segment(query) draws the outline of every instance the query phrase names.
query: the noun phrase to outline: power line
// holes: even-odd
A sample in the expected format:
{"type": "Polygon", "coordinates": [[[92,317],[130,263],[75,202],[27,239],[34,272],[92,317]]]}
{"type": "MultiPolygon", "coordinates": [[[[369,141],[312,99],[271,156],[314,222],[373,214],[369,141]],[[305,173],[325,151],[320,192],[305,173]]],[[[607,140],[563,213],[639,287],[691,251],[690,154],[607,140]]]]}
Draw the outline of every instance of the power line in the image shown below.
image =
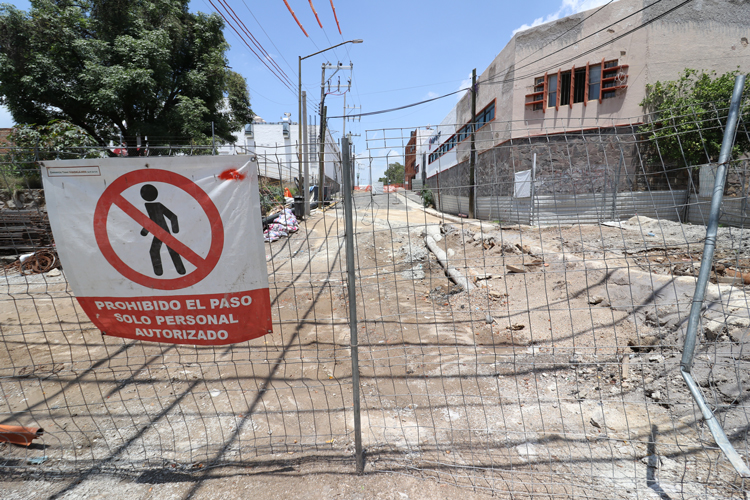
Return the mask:
{"type": "MultiPolygon", "coordinates": [[[[273,40],[270,36],[265,30],[263,26],[257,18],[244,0],[242,0],[243,4],[247,10],[256,22],[267,38],[271,44],[275,49],[290,70],[293,76],[298,76],[296,72],[292,66],[285,58],[282,51],[276,46],[273,40]]],[[[318,106],[318,100],[314,96],[310,97],[313,93],[312,94],[307,86],[303,85],[308,94],[308,99],[312,101],[312,106],[318,106]]]]}
{"type": "Polygon", "coordinates": [[[220,2],[230,11],[232,16],[248,35],[253,43],[283,76],[291,83],[293,83],[286,73],[284,71],[265,49],[259,41],[254,36],[232,8],[225,0],[217,0],[220,2]]]}
{"type": "Polygon", "coordinates": [[[295,95],[297,94],[293,89],[293,84],[291,85],[270,66],[266,62],[250,45],[245,38],[226,17],[222,11],[213,3],[213,0],[208,0],[211,5],[233,31],[237,34],[240,39],[250,50],[266,67],[278,79],[295,95]]]}
{"type": "MultiPolygon", "coordinates": [[[[685,0],[679,4],[630,30],[573,57],[552,65],[545,69],[536,70],[534,74],[554,68],[568,63],[602,48],[651,24],[689,3],[694,0],[685,0]]],[[[429,99],[393,108],[354,115],[350,115],[351,117],[376,115],[405,109],[448,97],[471,89],[469,87],[429,99]]],[[[518,76],[511,79],[503,80],[503,83],[516,81],[529,78],[531,74],[528,75],[518,76]]],[[[497,77],[476,82],[476,85],[498,83],[494,81],[499,77],[497,77]]],[[[571,47],[581,41],[577,40],[574,44],[570,44],[554,52],[554,54],[571,47]]],[[[527,67],[548,57],[553,54],[542,57],[523,66],[527,67]]],[[[656,2],[637,12],[640,12],[659,3],[664,0],[657,0],[656,2]]],[[[610,25],[611,26],[633,15],[631,14],[610,25]]],[[[331,119],[342,118],[342,116],[332,116],[331,119]]],[[[506,68],[498,73],[502,73],[509,68],[506,68]]],[[[584,38],[589,38],[591,35],[584,38]]]]}

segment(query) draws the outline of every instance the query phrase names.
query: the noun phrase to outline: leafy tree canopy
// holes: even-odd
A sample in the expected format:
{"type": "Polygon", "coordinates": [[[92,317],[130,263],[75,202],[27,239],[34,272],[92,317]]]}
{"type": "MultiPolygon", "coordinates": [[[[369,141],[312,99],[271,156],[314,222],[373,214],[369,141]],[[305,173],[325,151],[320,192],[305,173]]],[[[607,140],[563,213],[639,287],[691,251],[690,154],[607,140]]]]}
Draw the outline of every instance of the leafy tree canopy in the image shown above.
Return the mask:
{"type": "MultiPolygon", "coordinates": [[[[719,155],[735,78],[738,71],[729,72],[717,77],[714,71],[709,73],[686,68],[678,80],[659,82],[646,86],[646,96],[640,104],[647,112],[652,113],[650,122],[641,127],[641,132],[647,134],[663,157],[683,165],[693,166],[716,161],[719,155]]],[[[734,159],[750,151],[750,140],[746,134],[738,134],[733,151],[734,159]]],[[[743,104],[745,122],[750,118],[750,106],[743,104]]],[[[746,82],[745,98],[747,101],[750,82],[746,82]]]]}
{"type": "Polygon", "coordinates": [[[121,134],[129,145],[129,155],[140,154],[135,148],[136,137],[148,136],[151,145],[209,141],[213,121],[216,135],[223,141],[234,142],[233,133],[252,118],[247,87],[243,77],[228,69],[225,55],[228,45],[222,33],[223,22],[217,14],[189,13],[187,0],[31,0],[31,9],[28,14],[8,4],[0,4],[0,103],[7,106],[16,122],[46,125],[55,120],[64,120],[81,128],[102,146],[121,134]]]}
{"type": "Polygon", "coordinates": [[[386,184],[403,184],[404,180],[405,166],[397,162],[389,164],[387,168],[384,173],[384,176],[379,178],[377,182],[382,182],[386,184]]]}

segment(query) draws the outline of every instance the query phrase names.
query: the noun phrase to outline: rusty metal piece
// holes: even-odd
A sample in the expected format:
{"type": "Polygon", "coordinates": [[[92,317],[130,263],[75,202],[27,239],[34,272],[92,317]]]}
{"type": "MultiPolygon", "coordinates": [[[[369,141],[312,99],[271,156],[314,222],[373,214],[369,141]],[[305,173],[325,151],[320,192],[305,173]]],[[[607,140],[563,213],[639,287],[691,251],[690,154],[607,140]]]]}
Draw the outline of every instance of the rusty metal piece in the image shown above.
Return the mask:
{"type": "Polygon", "coordinates": [[[18,262],[18,268],[21,274],[40,274],[48,272],[53,269],[59,267],[59,260],[55,252],[51,250],[39,250],[22,262],[18,262]]]}
{"type": "Polygon", "coordinates": [[[34,439],[42,437],[44,430],[41,428],[35,428],[20,426],[0,425],[0,442],[8,442],[19,445],[25,446],[29,446],[34,439]]]}

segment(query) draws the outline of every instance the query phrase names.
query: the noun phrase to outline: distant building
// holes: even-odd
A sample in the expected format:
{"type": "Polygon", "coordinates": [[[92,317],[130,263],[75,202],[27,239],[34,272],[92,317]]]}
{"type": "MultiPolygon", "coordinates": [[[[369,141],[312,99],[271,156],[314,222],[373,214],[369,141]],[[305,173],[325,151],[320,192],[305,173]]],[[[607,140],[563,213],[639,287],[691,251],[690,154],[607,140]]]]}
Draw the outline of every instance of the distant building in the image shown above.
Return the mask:
{"type": "Polygon", "coordinates": [[[421,188],[426,177],[424,168],[425,162],[425,150],[424,146],[431,134],[431,128],[419,129],[411,132],[410,139],[405,148],[405,167],[406,189],[416,190],[421,188]],[[421,154],[417,153],[421,150],[421,154]]]}
{"type": "MultiPolygon", "coordinates": [[[[243,130],[233,133],[237,140],[235,144],[218,148],[218,154],[256,154],[259,167],[259,175],[268,179],[294,183],[299,174],[299,162],[297,153],[298,135],[298,123],[291,121],[288,114],[281,122],[267,122],[257,115],[251,123],[246,125],[243,130]]],[[[326,129],[325,164],[326,185],[332,187],[332,192],[338,192],[342,179],[342,169],[340,149],[329,131],[326,129]]],[[[318,153],[319,131],[317,126],[309,124],[307,137],[310,182],[310,186],[318,184],[319,168],[319,157],[318,153]]]]}

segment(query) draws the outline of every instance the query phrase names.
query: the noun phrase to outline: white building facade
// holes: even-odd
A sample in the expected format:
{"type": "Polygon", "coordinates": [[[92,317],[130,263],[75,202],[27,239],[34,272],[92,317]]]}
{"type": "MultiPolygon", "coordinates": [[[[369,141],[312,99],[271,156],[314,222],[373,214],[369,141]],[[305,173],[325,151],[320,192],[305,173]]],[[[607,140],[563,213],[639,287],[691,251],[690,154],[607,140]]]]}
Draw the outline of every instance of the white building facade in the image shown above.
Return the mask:
{"type": "MultiPolygon", "coordinates": [[[[294,183],[299,174],[298,144],[299,140],[299,124],[287,119],[277,122],[266,122],[257,116],[251,124],[247,124],[243,130],[233,133],[237,140],[235,144],[217,148],[218,154],[256,154],[259,167],[259,175],[266,178],[285,182],[294,183]]],[[[332,135],[326,129],[326,137],[324,161],[325,174],[327,178],[326,183],[337,186],[341,183],[342,167],[340,150],[332,135]]],[[[307,149],[308,168],[310,177],[309,182],[311,186],[318,184],[319,170],[319,127],[314,125],[308,127],[308,136],[302,149],[307,149]]]]}

